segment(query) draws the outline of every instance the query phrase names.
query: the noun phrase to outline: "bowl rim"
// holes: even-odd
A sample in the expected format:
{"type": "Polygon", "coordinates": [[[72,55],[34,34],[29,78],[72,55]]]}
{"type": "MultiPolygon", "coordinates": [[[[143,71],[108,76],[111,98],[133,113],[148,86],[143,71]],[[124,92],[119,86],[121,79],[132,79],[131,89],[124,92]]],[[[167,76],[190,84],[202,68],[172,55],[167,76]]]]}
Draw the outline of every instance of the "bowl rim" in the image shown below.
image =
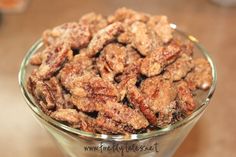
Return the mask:
{"type": "Polygon", "coordinates": [[[189,116],[175,123],[163,128],[145,133],[138,134],[116,135],[112,135],[93,133],[83,131],[71,127],[61,123],[53,119],[49,116],[44,113],[37,105],[31,95],[27,90],[24,84],[26,71],[26,67],[29,63],[31,57],[37,50],[43,46],[42,39],[37,40],[27,52],[23,59],[22,63],[21,63],[19,72],[18,77],[19,85],[23,96],[27,104],[34,113],[38,117],[50,125],[60,130],[73,134],[77,136],[95,139],[99,140],[120,141],[127,141],[144,139],[165,134],[182,126],[195,119],[198,115],[202,113],[209,103],[214,93],[216,86],[217,78],[216,67],[207,51],[199,42],[194,36],[185,33],[179,29],[177,27],[175,24],[170,24],[171,28],[194,44],[200,51],[202,54],[208,61],[212,69],[212,75],[213,79],[212,84],[207,94],[206,98],[193,113],[189,116]]]}

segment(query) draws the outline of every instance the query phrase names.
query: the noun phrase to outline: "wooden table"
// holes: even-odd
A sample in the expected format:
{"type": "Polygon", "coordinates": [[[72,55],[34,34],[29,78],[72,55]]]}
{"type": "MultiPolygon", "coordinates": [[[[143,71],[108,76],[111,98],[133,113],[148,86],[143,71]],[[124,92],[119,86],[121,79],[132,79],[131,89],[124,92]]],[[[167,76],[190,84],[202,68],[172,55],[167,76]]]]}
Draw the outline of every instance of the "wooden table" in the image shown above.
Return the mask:
{"type": "Polygon", "coordinates": [[[206,0],[173,0],[169,1],[163,0],[131,0],[127,1],[117,0],[96,1],[96,0],[77,1],[69,0],[65,1],[59,0],[32,0],[25,12],[17,14],[7,14],[2,16],[0,27],[0,55],[1,59],[0,64],[0,119],[1,123],[0,136],[0,157],[10,157],[14,156],[21,157],[62,157],[62,154],[45,131],[36,122],[21,95],[17,81],[17,75],[20,63],[27,50],[32,44],[41,34],[44,29],[49,28],[67,21],[77,20],[82,14],[92,11],[108,14],[118,7],[125,6],[146,12],[157,14],[165,14],[169,16],[170,20],[176,23],[179,27],[197,37],[209,51],[216,64],[218,72],[218,82],[217,89],[207,111],[189,135],[177,152],[175,157],[232,157],[236,155],[236,127],[235,123],[236,105],[236,97],[235,93],[236,83],[236,8],[226,8],[215,5],[206,0]]]}

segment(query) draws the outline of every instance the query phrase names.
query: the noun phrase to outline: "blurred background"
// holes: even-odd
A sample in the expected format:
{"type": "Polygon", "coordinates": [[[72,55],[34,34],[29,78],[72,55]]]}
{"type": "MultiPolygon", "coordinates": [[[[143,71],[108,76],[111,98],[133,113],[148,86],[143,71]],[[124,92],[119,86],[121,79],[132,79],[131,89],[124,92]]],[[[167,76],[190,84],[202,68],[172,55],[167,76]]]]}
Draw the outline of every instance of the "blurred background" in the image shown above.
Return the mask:
{"type": "Polygon", "coordinates": [[[232,157],[236,156],[236,128],[234,115],[236,115],[236,74],[235,70],[236,66],[236,13],[235,0],[145,0],[81,0],[0,0],[0,122],[1,126],[0,133],[0,156],[3,157],[62,157],[62,154],[53,142],[50,136],[40,127],[31,114],[30,110],[27,106],[22,97],[18,86],[17,75],[21,61],[27,51],[30,47],[40,36],[43,31],[47,28],[70,21],[78,20],[82,14],[93,11],[106,15],[111,13],[116,9],[123,6],[152,14],[164,14],[168,16],[170,21],[175,23],[183,30],[197,37],[201,42],[209,51],[217,67],[218,75],[218,82],[216,91],[210,104],[204,115],[193,129],[176,153],[174,157],[232,157]]]}

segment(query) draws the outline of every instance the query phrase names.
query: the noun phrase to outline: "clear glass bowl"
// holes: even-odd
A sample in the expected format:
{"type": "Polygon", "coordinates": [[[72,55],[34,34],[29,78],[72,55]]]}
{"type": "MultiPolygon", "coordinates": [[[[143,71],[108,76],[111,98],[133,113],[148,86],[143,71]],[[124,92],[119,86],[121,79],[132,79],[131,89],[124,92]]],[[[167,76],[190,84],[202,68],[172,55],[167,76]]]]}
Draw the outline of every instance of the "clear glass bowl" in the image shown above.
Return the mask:
{"type": "Polygon", "coordinates": [[[212,70],[213,81],[212,85],[208,91],[199,91],[195,99],[198,105],[197,109],[188,117],[183,120],[179,121],[174,124],[158,130],[140,134],[120,135],[115,135],[95,134],[78,130],[63,124],[55,120],[43,113],[37,105],[32,97],[27,90],[26,85],[27,79],[33,68],[28,62],[33,54],[38,52],[43,45],[42,41],[38,40],[28,51],[22,62],[19,73],[19,84],[24,97],[28,105],[33,112],[33,114],[46,130],[52,135],[62,151],[66,156],[73,157],[117,157],[121,156],[130,157],[171,157],[193,127],[202,115],[206,108],[214,92],[216,85],[216,70],[212,60],[205,49],[199,43],[197,39],[190,35],[187,35],[175,27],[177,26],[171,23],[171,27],[175,30],[175,34],[186,40],[188,40],[193,43],[195,51],[195,57],[199,56],[204,57],[208,60],[211,66],[212,70]]]}

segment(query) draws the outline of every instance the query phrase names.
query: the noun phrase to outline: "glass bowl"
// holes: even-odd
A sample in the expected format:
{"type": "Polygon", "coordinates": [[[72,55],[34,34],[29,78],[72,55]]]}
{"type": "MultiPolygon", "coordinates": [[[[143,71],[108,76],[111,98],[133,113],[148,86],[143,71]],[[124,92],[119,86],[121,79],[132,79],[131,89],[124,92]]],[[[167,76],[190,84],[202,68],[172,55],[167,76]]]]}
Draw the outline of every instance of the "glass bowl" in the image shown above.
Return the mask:
{"type": "Polygon", "coordinates": [[[184,119],[166,127],[158,130],[140,134],[120,135],[114,135],[98,134],[86,132],[70,127],[55,120],[43,113],[39,107],[38,107],[30,93],[27,91],[26,84],[27,79],[33,68],[29,63],[31,56],[39,51],[43,44],[41,39],[34,43],[27,53],[22,62],[19,73],[19,82],[22,93],[26,101],[34,116],[53,137],[65,156],[74,157],[117,157],[121,156],[130,157],[171,157],[196,123],[202,115],[208,105],[216,86],[216,70],[212,60],[204,47],[200,45],[199,41],[195,37],[188,35],[177,29],[176,25],[172,24],[170,25],[174,30],[175,34],[186,40],[188,40],[193,43],[195,57],[200,56],[206,58],[209,62],[212,69],[212,74],[213,80],[212,85],[209,90],[198,92],[195,100],[198,105],[197,109],[189,116],[184,119]]]}

